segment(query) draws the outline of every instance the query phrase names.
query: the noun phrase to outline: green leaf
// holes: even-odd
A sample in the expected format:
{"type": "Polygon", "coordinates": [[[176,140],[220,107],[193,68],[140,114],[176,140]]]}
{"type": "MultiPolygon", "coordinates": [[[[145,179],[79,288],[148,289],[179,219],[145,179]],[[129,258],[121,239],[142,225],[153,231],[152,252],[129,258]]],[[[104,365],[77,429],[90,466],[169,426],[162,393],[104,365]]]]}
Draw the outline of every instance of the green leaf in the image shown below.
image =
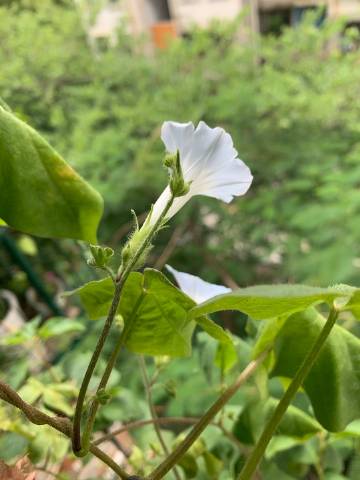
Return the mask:
{"type": "MultiPolygon", "coordinates": [[[[340,326],[335,325],[320,353],[319,358],[305,381],[303,386],[310,399],[317,419],[323,427],[330,431],[342,431],[349,422],[360,417],[360,340],[340,326]]],[[[324,324],[325,320],[314,308],[289,317],[279,333],[275,343],[275,363],[271,375],[293,378],[304,358],[315,342],[324,324]]]]}
{"type": "Polygon", "coordinates": [[[209,318],[210,317],[202,316],[194,319],[199,326],[213,338],[217,340],[221,343],[233,345],[233,342],[231,337],[224,329],[209,318]]]}
{"type": "MultiPolygon", "coordinates": [[[[240,441],[246,444],[254,444],[260,436],[265,425],[272,415],[275,410],[279,400],[271,397],[265,401],[251,402],[240,415],[234,427],[234,433],[240,441]]],[[[302,440],[321,431],[322,427],[315,419],[297,407],[290,405],[279,425],[276,434],[291,437],[302,440]]]]}
{"type": "Polygon", "coordinates": [[[195,303],[169,282],[165,276],[156,270],[146,269],[143,276],[139,273],[132,273],[125,285],[119,307],[119,313],[123,316],[126,328],[131,326],[125,345],[133,352],[154,355],[168,355],[174,357],[191,355],[191,338],[196,324],[188,319],[188,311],[195,303]]]}
{"type": "Polygon", "coordinates": [[[0,217],[10,226],[23,232],[43,237],[70,238],[96,242],[96,232],[103,210],[103,201],[99,194],[76,173],[48,143],[34,130],[11,113],[0,106],[0,217]]]}
{"type": "Polygon", "coordinates": [[[114,284],[110,277],[96,281],[92,281],[74,290],[64,293],[63,296],[79,295],[82,304],[89,318],[95,320],[107,315],[108,311],[109,311],[114,294],[114,284]]]}
{"type": "Polygon", "coordinates": [[[215,359],[215,365],[219,367],[223,373],[228,372],[236,363],[238,359],[237,352],[236,348],[233,342],[229,343],[230,342],[222,342],[218,344],[215,359]]]}
{"type": "Polygon", "coordinates": [[[53,317],[55,318],[48,319],[44,325],[38,330],[39,337],[45,340],[51,338],[72,333],[80,332],[84,331],[85,327],[81,322],[77,320],[60,317],[53,317]]]}
{"type": "Polygon", "coordinates": [[[8,462],[12,461],[17,457],[25,455],[27,450],[28,444],[28,440],[21,435],[16,433],[10,432],[0,433],[0,459],[8,462]]]}
{"type": "Polygon", "coordinates": [[[274,457],[277,453],[288,450],[302,442],[300,440],[294,437],[283,435],[275,435],[271,440],[266,450],[265,458],[269,460],[274,457]]]}
{"type": "Polygon", "coordinates": [[[248,315],[255,320],[260,320],[273,318],[294,313],[305,309],[313,305],[324,303],[332,304],[336,298],[345,297],[350,297],[355,289],[346,286],[326,288],[313,287],[302,285],[288,285],[278,285],[258,286],[241,289],[225,294],[217,296],[193,308],[189,313],[191,320],[199,316],[225,310],[238,310],[248,315]]]}
{"type": "MultiPolygon", "coordinates": [[[[125,345],[134,352],[155,355],[185,356],[191,354],[191,337],[196,323],[188,319],[188,311],[195,306],[195,302],[176,287],[161,273],[153,269],[146,269],[143,274],[136,272],[131,273],[123,288],[118,312],[124,318],[125,326],[131,322],[132,326],[125,345]]],[[[79,294],[81,302],[90,318],[97,319],[107,315],[110,308],[114,292],[114,285],[110,277],[97,281],[92,281],[73,291],[65,293],[65,295],[79,294]]],[[[201,316],[195,320],[210,336],[225,344],[232,345],[232,339],[223,329],[208,318],[201,316]]]]}

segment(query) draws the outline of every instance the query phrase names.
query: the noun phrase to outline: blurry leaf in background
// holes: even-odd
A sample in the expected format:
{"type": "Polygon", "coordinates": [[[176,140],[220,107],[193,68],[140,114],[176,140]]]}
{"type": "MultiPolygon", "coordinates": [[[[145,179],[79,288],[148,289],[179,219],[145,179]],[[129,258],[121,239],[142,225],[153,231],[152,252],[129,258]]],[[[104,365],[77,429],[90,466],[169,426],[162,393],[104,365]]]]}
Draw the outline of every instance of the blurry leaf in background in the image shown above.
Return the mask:
{"type": "MultiPolygon", "coordinates": [[[[246,408],[240,415],[234,426],[234,433],[241,442],[245,444],[255,444],[262,432],[264,427],[274,411],[279,401],[280,400],[270,397],[265,402],[261,401],[256,403],[252,402],[246,408]]],[[[278,427],[276,434],[285,436],[289,438],[291,437],[295,442],[304,441],[305,439],[322,431],[321,425],[308,414],[304,412],[300,409],[294,406],[290,406],[287,411],[278,427]]]]}
{"type": "Polygon", "coordinates": [[[100,195],[77,174],[36,131],[10,113],[0,107],[0,214],[9,226],[24,232],[45,237],[72,238],[96,242],[96,231],[102,214],[103,204],[100,195]]]}
{"type": "MultiPolygon", "coordinates": [[[[303,386],[311,401],[315,416],[324,428],[330,431],[343,431],[349,422],[360,417],[360,340],[342,327],[335,325],[321,351],[318,359],[305,381],[303,386]]],[[[298,313],[290,317],[278,333],[274,348],[275,354],[275,365],[270,375],[293,378],[304,358],[315,342],[325,322],[324,318],[313,309],[304,312],[298,313]]]]}
{"type": "Polygon", "coordinates": [[[18,239],[17,241],[17,245],[20,250],[25,254],[31,256],[36,256],[38,253],[38,251],[36,243],[30,236],[26,235],[21,235],[18,239]]]}

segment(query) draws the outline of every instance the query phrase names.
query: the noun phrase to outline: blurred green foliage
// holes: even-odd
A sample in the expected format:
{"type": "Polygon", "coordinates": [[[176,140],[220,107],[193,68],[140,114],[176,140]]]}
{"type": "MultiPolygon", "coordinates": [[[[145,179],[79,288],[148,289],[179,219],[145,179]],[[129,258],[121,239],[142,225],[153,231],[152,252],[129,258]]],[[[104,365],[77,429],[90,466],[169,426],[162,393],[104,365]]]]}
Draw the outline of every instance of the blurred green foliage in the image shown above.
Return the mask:
{"type": "MultiPolygon", "coordinates": [[[[175,41],[167,50],[149,54],[145,44],[120,31],[117,45],[98,44],[95,52],[83,28],[79,12],[70,2],[60,3],[45,1],[32,3],[32,9],[0,8],[1,61],[0,90],[5,100],[24,118],[43,133],[72,165],[104,195],[107,211],[102,230],[102,239],[117,246],[119,238],[113,233],[120,225],[130,220],[130,207],[141,213],[155,200],[165,184],[166,174],[161,167],[163,147],[159,138],[159,130],[163,120],[196,121],[203,119],[211,125],[221,125],[231,133],[241,158],[249,164],[256,178],[248,195],[228,207],[215,201],[200,199],[198,209],[194,200],[174,222],[182,223],[190,219],[189,231],[183,242],[185,249],[174,261],[184,269],[205,274],[210,280],[221,275],[221,269],[210,261],[214,256],[238,283],[245,284],[275,280],[310,281],[316,284],[327,284],[330,278],[335,282],[358,282],[360,275],[360,226],[356,219],[360,209],[359,183],[360,179],[360,52],[355,47],[360,40],[356,31],[350,29],[340,38],[344,25],[325,23],[320,30],[315,24],[314,13],[296,29],[286,29],[280,37],[263,37],[254,45],[238,41],[237,31],[245,28],[242,24],[216,25],[209,31],[194,31],[188,38],[175,41]]],[[[160,239],[161,245],[168,241],[170,233],[164,232],[160,239]]]]}

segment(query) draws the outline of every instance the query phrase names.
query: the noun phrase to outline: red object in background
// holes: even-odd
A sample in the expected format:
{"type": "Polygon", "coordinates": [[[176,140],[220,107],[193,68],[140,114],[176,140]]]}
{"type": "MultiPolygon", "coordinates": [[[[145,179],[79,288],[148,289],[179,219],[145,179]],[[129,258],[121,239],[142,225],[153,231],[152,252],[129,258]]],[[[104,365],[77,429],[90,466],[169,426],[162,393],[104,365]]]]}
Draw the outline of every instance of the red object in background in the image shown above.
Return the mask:
{"type": "Polygon", "coordinates": [[[166,48],[173,39],[177,37],[176,27],[174,21],[161,21],[163,22],[158,22],[152,25],[151,30],[152,34],[153,42],[156,47],[161,49],[166,48]]]}

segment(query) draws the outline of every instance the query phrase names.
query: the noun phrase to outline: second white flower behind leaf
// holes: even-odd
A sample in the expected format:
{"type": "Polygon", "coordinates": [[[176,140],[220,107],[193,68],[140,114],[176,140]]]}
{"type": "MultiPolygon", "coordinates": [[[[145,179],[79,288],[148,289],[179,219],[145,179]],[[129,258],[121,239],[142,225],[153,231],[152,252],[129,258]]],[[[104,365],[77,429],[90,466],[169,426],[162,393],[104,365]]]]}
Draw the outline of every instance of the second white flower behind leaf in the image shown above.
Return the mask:
{"type": "Polygon", "coordinates": [[[182,291],[198,304],[210,299],[218,295],[231,292],[231,289],[224,286],[210,283],[205,281],[198,277],[184,272],[180,272],[176,270],[172,267],[168,265],[166,265],[167,270],[173,275],[177,283],[182,291]]]}
{"type": "MultiPolygon", "coordinates": [[[[249,168],[238,157],[238,153],[234,148],[231,136],[220,127],[211,128],[205,123],[201,121],[196,128],[191,122],[183,124],[169,121],[163,124],[161,134],[162,141],[165,145],[167,152],[172,153],[179,151],[181,167],[185,181],[191,185],[188,193],[175,199],[166,217],[171,219],[194,195],[202,195],[216,198],[228,203],[236,196],[244,195],[250,187],[253,178],[249,168]]],[[[171,189],[167,186],[154,205],[150,222],[154,224],[163,211],[171,196],[171,189]]]]}

